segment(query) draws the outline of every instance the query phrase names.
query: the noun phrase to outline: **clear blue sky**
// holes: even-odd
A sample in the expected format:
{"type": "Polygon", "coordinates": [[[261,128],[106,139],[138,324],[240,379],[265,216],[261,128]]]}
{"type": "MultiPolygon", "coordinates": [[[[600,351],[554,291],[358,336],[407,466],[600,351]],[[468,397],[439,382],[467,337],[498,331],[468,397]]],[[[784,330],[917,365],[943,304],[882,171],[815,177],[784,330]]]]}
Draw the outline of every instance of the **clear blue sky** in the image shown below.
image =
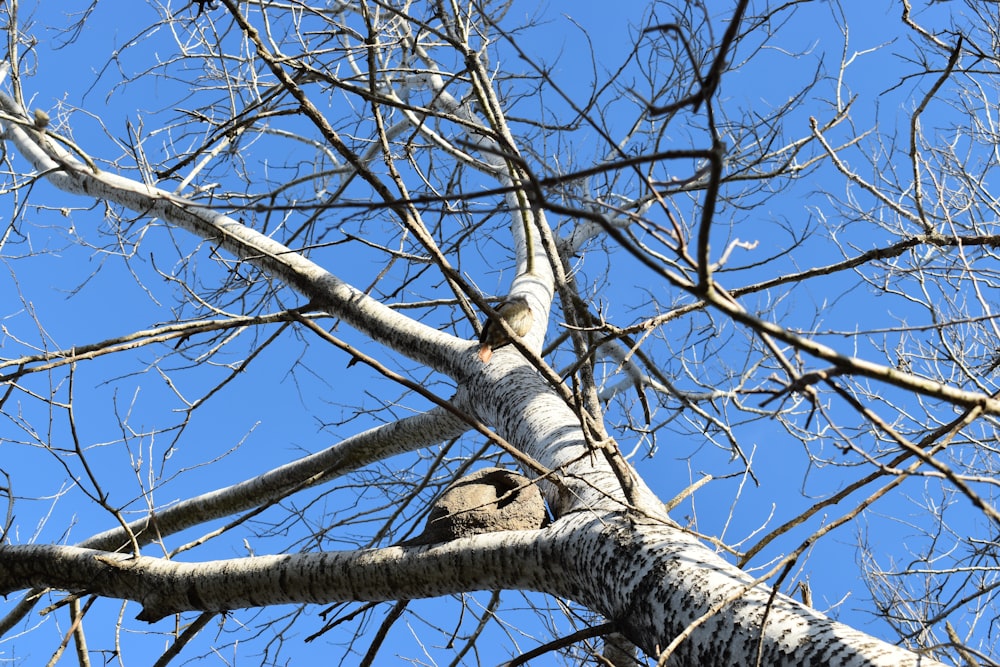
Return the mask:
{"type": "MultiPolygon", "coordinates": [[[[179,422],[175,392],[152,367],[158,361],[152,348],[123,356],[120,376],[106,383],[107,367],[80,365],[75,383],[77,411],[93,444],[107,437],[109,445],[91,451],[106,478],[122,480],[114,498],[121,503],[139,487],[135,479],[153,469],[164,485],[152,502],[162,504],[235,481],[330,444],[367,424],[336,396],[339,384],[370,381],[361,369],[348,369],[328,352],[273,345],[254,365],[253,372],[236,377],[224,398],[215,399],[210,420],[197,416],[174,443],[170,433],[141,438],[167,416],[179,422]],[[222,465],[211,465],[212,459],[237,446],[242,448],[222,465]],[[318,381],[309,368],[332,367],[332,373],[318,381]],[[124,414],[135,433],[115,433],[124,414]],[[343,419],[339,428],[323,428],[343,419]]],[[[32,194],[30,210],[32,248],[50,251],[40,258],[7,257],[0,267],[0,322],[24,343],[5,338],[4,347],[21,350],[26,345],[52,349],[106,338],[171,320],[168,283],[146,292],[130,276],[126,262],[72,243],[75,228],[105,225],[102,206],[58,193],[41,183],[32,194]],[[36,311],[47,330],[42,337],[32,323],[36,311]]],[[[173,42],[165,27],[146,30],[156,16],[143,2],[101,1],[74,42],[67,44],[55,30],[67,24],[67,14],[87,9],[89,2],[22,3],[22,12],[40,41],[23,85],[32,106],[48,110],[55,117],[61,104],[86,110],[71,115],[74,140],[96,157],[118,159],[133,128],[155,112],[184,105],[173,82],[140,78],[122,88],[121,79],[136,77],[158,57],[166,57],[173,42]]],[[[754,452],[760,488],[734,479],[717,483],[697,500],[698,530],[727,539],[744,538],[773,515],[772,527],[797,514],[811,495],[824,494],[844,483],[836,469],[812,469],[774,422],[755,422],[737,431],[746,452],[754,452]]],[[[556,81],[567,90],[584,90],[592,75],[586,49],[595,47],[602,79],[628,56],[639,27],[649,20],[645,3],[582,3],[567,9],[555,2],[539,10],[549,21],[521,37],[523,46],[540,62],[554,63],[556,81]],[[564,15],[570,15],[590,37],[590,42],[564,15]]],[[[835,73],[844,39],[832,21],[828,2],[804,6],[791,25],[781,27],[784,50],[769,47],[755,62],[723,79],[721,110],[778,105],[818,68],[835,73]]],[[[848,3],[849,53],[860,53],[845,84],[858,98],[855,109],[858,128],[899,122],[900,104],[920,81],[889,90],[906,69],[893,55],[914,48],[903,40],[886,43],[899,22],[896,3],[848,3]]],[[[800,574],[811,581],[816,606],[870,632],[884,632],[868,611],[856,611],[855,599],[866,595],[857,578],[854,557],[855,527],[849,526],[813,553],[800,574]]],[[[60,501],[19,504],[18,523],[25,529],[45,519],[39,539],[72,543],[111,526],[110,516],[76,511],[79,492],[41,477],[20,482],[17,492],[22,497],[60,497],[60,501]]],[[[641,474],[666,501],[705,471],[728,470],[729,452],[693,438],[661,441],[656,455],[636,461],[641,474]]],[[[803,182],[748,217],[738,236],[759,241],[762,255],[780,253],[787,238],[773,235],[775,219],[803,225],[815,213],[810,194],[819,188],[803,182]]],[[[866,322],[906,316],[904,303],[865,299],[862,306],[832,290],[832,300],[820,294],[803,295],[787,307],[793,310],[828,308],[823,320],[831,330],[852,329],[866,322]]],[[[307,664],[328,657],[345,638],[335,630],[308,644],[301,640],[321,627],[320,608],[310,608],[281,648],[279,664],[307,664]]],[[[17,664],[41,664],[66,628],[65,613],[58,621],[0,642],[0,659],[17,664]]],[[[29,444],[33,437],[12,420],[0,425],[0,461],[14,469],[51,465],[49,454],[29,444]]],[[[206,629],[200,642],[206,664],[257,664],[265,647],[264,639],[229,648],[229,655],[212,656],[209,646],[239,621],[255,625],[254,613],[241,613],[222,630],[206,629]]],[[[195,240],[155,227],[133,261],[169,274],[181,268],[170,261],[174,242],[192,248],[195,240]]],[[[95,648],[111,651],[110,634],[97,629],[119,612],[117,603],[104,601],[85,620],[95,648]]],[[[450,602],[414,603],[427,623],[450,628],[457,605],[450,602]]],[[[608,298],[641,289],[650,278],[639,270],[612,275],[608,298]]],[[[127,655],[158,655],[165,641],[128,633],[121,638],[127,655]]],[[[819,106],[805,107],[785,120],[791,137],[807,133],[807,117],[828,112],[819,106]]],[[[867,539],[892,545],[906,533],[905,526],[883,521],[867,539]]],[[[196,550],[191,559],[244,556],[239,544],[196,550]]],[[[336,272],[368,276],[372,266],[343,259],[336,272]]],[[[901,499],[880,509],[906,517],[913,509],[901,499]]],[[[43,394],[50,390],[49,378],[37,377],[24,383],[43,394]]],[[[232,361],[255,340],[246,333],[229,354],[232,361]]],[[[251,147],[247,165],[266,170],[266,161],[251,147]]],[[[512,13],[535,13],[536,3],[514,2],[512,13]]],[[[862,247],[883,241],[860,233],[850,240],[862,247]]],[[[412,648],[403,625],[389,639],[412,648]]],[[[548,637],[538,629],[539,639],[518,638],[524,651],[548,637]]],[[[0,221],[9,216],[14,204],[0,196],[0,221]]],[[[693,515],[688,503],[674,512],[680,522],[693,515]]],[[[67,422],[59,421],[53,440],[67,438],[67,422]]],[[[145,147],[155,161],[159,140],[154,137],[145,147]]],[[[369,488],[361,501],[376,504],[381,499],[369,488]]],[[[816,255],[837,254],[817,240],[816,255]]],[[[26,415],[37,418],[38,405],[25,404],[26,415]]],[[[161,621],[151,632],[169,631],[171,621],[161,621]]],[[[405,468],[415,462],[393,460],[387,465],[405,468]]],[[[63,398],[69,389],[63,382],[53,390],[63,398]]],[[[26,543],[33,536],[20,533],[11,540],[26,543]]],[[[129,604],[123,614],[134,617],[139,607],[129,604]]],[[[771,550],[770,555],[797,544],[795,540],[771,550]]]]}

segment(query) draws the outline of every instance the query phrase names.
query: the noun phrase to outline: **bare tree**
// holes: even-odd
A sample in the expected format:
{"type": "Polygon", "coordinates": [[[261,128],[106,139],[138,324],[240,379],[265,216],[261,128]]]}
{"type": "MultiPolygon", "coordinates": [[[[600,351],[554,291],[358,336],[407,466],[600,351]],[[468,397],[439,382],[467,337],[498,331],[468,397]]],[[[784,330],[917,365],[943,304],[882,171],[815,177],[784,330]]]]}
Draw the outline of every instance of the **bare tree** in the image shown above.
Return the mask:
{"type": "Polygon", "coordinates": [[[555,651],[569,663],[704,665],[870,665],[995,664],[998,433],[997,225],[999,6],[992,2],[892,4],[893,19],[829,4],[656,2],[632,18],[525,17],[518,3],[194,1],[184,8],[153,2],[115,19],[125,33],[105,33],[107,4],[85,4],[54,29],[12,0],[2,6],[7,42],[0,107],[4,144],[2,256],[10,274],[2,333],[4,522],[0,588],[9,598],[1,627],[11,648],[51,636],[52,663],[73,645],[80,663],[216,654],[283,665],[307,640],[340,662],[518,663],[555,651]],[[848,591],[880,624],[874,636],[839,621],[843,590],[832,570],[863,573],[868,592],[848,591]],[[96,74],[87,82],[68,75],[83,52],[96,74]]]}

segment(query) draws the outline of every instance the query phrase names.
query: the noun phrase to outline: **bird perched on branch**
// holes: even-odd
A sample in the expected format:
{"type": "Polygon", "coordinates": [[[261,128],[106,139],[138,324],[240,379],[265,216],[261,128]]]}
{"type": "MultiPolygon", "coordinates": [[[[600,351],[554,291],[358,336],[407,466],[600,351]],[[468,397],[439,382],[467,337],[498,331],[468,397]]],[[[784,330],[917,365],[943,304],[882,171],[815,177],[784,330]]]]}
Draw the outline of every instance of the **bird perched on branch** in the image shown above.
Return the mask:
{"type": "MultiPolygon", "coordinates": [[[[519,337],[527,334],[533,325],[533,315],[526,298],[521,296],[507,298],[496,308],[496,312],[519,337]]],[[[495,349],[511,343],[511,338],[501,325],[496,322],[492,316],[486,322],[479,340],[480,344],[479,359],[485,363],[489,362],[495,349]]]]}

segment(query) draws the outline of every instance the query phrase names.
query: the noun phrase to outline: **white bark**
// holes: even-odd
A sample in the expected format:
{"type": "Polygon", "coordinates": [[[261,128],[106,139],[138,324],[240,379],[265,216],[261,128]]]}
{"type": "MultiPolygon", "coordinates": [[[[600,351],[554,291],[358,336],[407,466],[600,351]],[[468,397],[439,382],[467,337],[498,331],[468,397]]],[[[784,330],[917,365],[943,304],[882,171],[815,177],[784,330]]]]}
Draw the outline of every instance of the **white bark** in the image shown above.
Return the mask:
{"type": "Polygon", "coordinates": [[[623,514],[596,519],[582,514],[567,517],[566,536],[555,556],[567,575],[555,589],[618,622],[622,633],[652,656],[660,656],[682,632],[689,634],[671,650],[668,665],[861,665],[893,667],[940,664],[836,622],[780,593],[769,603],[772,592],[714,554],[693,537],[668,524],[623,514]]]}
{"type": "Polygon", "coordinates": [[[514,531],[482,535],[431,546],[267,556],[192,563],[131,556],[81,548],[46,545],[0,546],[0,593],[9,593],[27,584],[90,592],[140,602],[144,608],[137,618],[152,622],[177,612],[193,610],[219,611],[286,603],[328,603],[335,600],[390,600],[437,596],[464,591],[508,588],[536,590],[542,586],[544,571],[540,568],[542,531],[514,531]]]}
{"type": "Polygon", "coordinates": [[[516,589],[540,591],[573,599],[619,623],[621,632],[654,657],[683,632],[689,635],[675,647],[666,665],[794,665],[809,664],[901,667],[940,664],[868,636],[779,594],[769,605],[769,591],[732,566],[721,561],[696,540],[673,526],[624,514],[599,516],[575,512],[544,530],[491,533],[430,546],[270,556],[192,563],[49,545],[0,547],[0,593],[9,593],[25,585],[48,586],[134,600],[144,605],[138,619],[152,621],[186,610],[225,611],[244,607],[292,603],[328,603],[333,601],[409,599],[478,590],[516,589]]]}

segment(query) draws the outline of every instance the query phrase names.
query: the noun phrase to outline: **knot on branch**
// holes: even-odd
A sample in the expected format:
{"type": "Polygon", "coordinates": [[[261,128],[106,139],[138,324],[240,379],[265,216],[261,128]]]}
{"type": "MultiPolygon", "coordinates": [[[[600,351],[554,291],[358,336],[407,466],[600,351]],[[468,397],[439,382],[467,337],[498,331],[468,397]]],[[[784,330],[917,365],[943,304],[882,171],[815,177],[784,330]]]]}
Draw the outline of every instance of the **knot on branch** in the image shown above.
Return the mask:
{"type": "Polygon", "coordinates": [[[429,544],[490,532],[513,530],[528,530],[541,528],[546,523],[546,513],[543,499],[536,485],[523,475],[500,468],[484,468],[453,483],[433,505],[425,529],[421,535],[402,544],[407,546],[429,544]]]}

